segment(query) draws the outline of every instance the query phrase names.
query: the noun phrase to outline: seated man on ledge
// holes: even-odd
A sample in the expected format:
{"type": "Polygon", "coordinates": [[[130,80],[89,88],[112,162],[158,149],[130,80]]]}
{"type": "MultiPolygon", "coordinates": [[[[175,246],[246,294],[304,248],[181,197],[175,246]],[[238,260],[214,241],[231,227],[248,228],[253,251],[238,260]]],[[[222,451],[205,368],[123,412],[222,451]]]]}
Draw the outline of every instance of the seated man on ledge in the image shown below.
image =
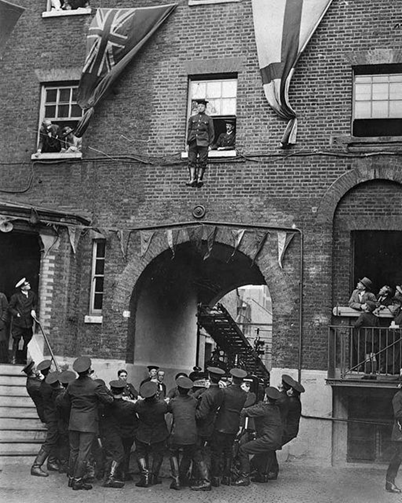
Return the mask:
{"type": "Polygon", "coordinates": [[[235,150],[235,141],[236,137],[235,130],[234,121],[230,120],[225,121],[226,125],[226,133],[221,133],[218,138],[217,142],[212,146],[212,150],[235,150]]]}
{"type": "Polygon", "coordinates": [[[373,284],[369,278],[364,277],[361,279],[359,279],[355,290],[353,291],[348,303],[349,307],[354,309],[358,311],[362,311],[362,307],[368,300],[370,301],[377,302],[376,296],[372,292],[373,284]]]}

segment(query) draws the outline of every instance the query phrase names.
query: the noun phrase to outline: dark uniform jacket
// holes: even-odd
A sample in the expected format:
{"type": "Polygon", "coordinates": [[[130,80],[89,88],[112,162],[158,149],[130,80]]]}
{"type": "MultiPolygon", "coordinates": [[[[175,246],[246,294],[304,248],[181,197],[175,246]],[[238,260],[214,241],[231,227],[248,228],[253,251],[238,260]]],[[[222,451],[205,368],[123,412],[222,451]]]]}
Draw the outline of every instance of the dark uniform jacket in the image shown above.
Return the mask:
{"type": "Polygon", "coordinates": [[[198,113],[190,117],[188,121],[188,130],[187,143],[189,144],[195,141],[198,146],[202,146],[207,147],[213,144],[215,134],[214,131],[214,127],[212,118],[204,113],[198,113]]]}
{"type": "Polygon", "coordinates": [[[289,396],[289,405],[288,412],[285,425],[282,443],[284,444],[297,437],[299,429],[299,426],[302,409],[300,398],[296,396],[289,396]]]}
{"type": "Polygon", "coordinates": [[[104,422],[106,429],[111,428],[118,434],[120,438],[134,438],[138,425],[138,419],[135,408],[135,404],[133,402],[129,402],[121,398],[114,398],[114,402],[105,406],[103,413],[104,417],[104,422]]]}
{"type": "Polygon", "coordinates": [[[276,401],[276,405],[277,405],[280,411],[280,414],[283,426],[286,424],[289,410],[289,397],[286,392],[287,391],[281,391],[280,394],[281,394],[280,398],[276,401]]]}
{"type": "Polygon", "coordinates": [[[41,385],[42,381],[38,377],[34,376],[28,376],[26,383],[26,388],[29,395],[35,404],[36,408],[39,418],[42,422],[46,422],[45,418],[43,400],[41,392],[41,385]]]}
{"type": "Polygon", "coordinates": [[[281,448],[283,428],[279,407],[275,405],[264,402],[260,402],[255,405],[249,407],[241,411],[241,415],[250,417],[255,419],[254,420],[257,437],[263,440],[269,445],[269,450],[276,450],[281,448]]]}
{"type": "Polygon", "coordinates": [[[393,409],[394,413],[394,423],[392,433],[391,440],[395,441],[402,442],[402,390],[399,390],[394,396],[392,402],[393,409]]]}
{"type": "Polygon", "coordinates": [[[180,395],[173,399],[172,399],[168,405],[168,412],[171,412],[173,416],[172,430],[171,431],[170,442],[175,445],[192,445],[197,443],[197,429],[195,415],[198,403],[196,399],[188,395],[180,395]]]}
{"type": "Polygon", "coordinates": [[[217,412],[222,401],[223,397],[223,391],[220,389],[218,384],[211,383],[210,387],[205,392],[201,394],[198,400],[198,406],[196,412],[196,420],[199,436],[208,438],[212,436],[214,428],[217,412]]]}
{"type": "Polygon", "coordinates": [[[31,310],[36,310],[37,306],[37,298],[35,293],[31,291],[28,291],[28,297],[20,291],[12,295],[9,305],[9,310],[13,316],[13,326],[16,326],[24,328],[31,328],[33,324],[33,319],[31,315],[31,310]],[[20,317],[16,316],[20,313],[20,317]]]}
{"type": "Polygon", "coordinates": [[[44,412],[45,423],[53,422],[57,422],[57,418],[55,402],[56,396],[61,392],[61,388],[55,388],[50,385],[43,380],[40,385],[40,393],[41,393],[44,412]]]}
{"type": "Polygon", "coordinates": [[[71,403],[71,410],[70,415],[69,430],[92,433],[98,433],[98,422],[99,424],[98,406],[99,402],[106,403],[113,403],[113,397],[103,385],[92,380],[88,375],[79,377],[68,386],[66,397],[71,403]]]}
{"type": "Polygon", "coordinates": [[[235,133],[228,134],[226,133],[221,133],[219,136],[217,141],[214,147],[217,148],[234,149],[235,145],[235,137],[236,139],[235,133]]]}
{"type": "Polygon", "coordinates": [[[135,406],[135,410],[139,418],[138,427],[136,434],[136,439],[143,443],[150,444],[158,443],[164,441],[169,435],[165,419],[165,415],[168,410],[167,404],[162,400],[153,398],[151,399],[140,400],[134,404],[135,406]]]}
{"type": "Polygon", "coordinates": [[[130,383],[127,383],[125,389],[124,387],[123,396],[127,396],[129,398],[133,400],[138,398],[138,393],[134,386],[130,383]]]}
{"type": "Polygon", "coordinates": [[[60,391],[60,393],[56,396],[55,400],[56,416],[57,416],[59,432],[67,434],[68,432],[68,428],[71,408],[71,404],[66,395],[67,389],[65,388],[60,391]]]}
{"type": "Polygon", "coordinates": [[[231,434],[235,434],[238,432],[240,421],[240,413],[247,399],[247,394],[238,384],[233,384],[228,387],[223,389],[222,398],[222,402],[217,417],[215,425],[215,430],[222,433],[231,434]]]}

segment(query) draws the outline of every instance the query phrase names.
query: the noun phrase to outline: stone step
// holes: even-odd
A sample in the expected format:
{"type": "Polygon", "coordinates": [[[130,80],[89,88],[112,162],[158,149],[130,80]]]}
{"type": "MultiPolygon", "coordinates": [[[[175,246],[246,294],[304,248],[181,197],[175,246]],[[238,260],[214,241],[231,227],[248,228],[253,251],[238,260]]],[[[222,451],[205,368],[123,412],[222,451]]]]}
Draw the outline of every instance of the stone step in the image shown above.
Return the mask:
{"type": "Polygon", "coordinates": [[[13,443],[18,442],[44,441],[46,434],[46,430],[44,427],[43,430],[36,429],[12,430],[11,429],[5,430],[0,430],[0,443],[5,443],[9,442],[13,443]]]}
{"type": "Polygon", "coordinates": [[[9,418],[11,417],[4,418],[0,418],[0,430],[25,430],[23,429],[32,430],[43,430],[44,426],[37,416],[32,418],[9,418]]]}
{"type": "Polygon", "coordinates": [[[5,407],[34,407],[34,404],[32,400],[29,396],[1,396],[0,394],[0,408],[5,407]]]}
{"type": "Polygon", "coordinates": [[[35,406],[32,407],[30,404],[25,407],[5,407],[7,406],[0,407],[0,425],[3,418],[17,419],[32,418],[38,418],[37,412],[35,406]]]}
{"type": "Polygon", "coordinates": [[[20,443],[16,442],[4,443],[0,443],[0,455],[10,455],[10,454],[14,455],[18,454],[19,455],[36,455],[39,450],[40,446],[44,441],[38,439],[37,441],[33,441],[20,443]]]}
{"type": "Polygon", "coordinates": [[[24,367],[24,365],[22,365],[0,364],[0,375],[12,375],[17,376],[26,377],[22,370],[24,367]]]}
{"type": "Polygon", "coordinates": [[[26,383],[26,376],[22,375],[10,375],[0,374],[0,385],[5,385],[18,386],[25,387],[26,383]]]}
{"type": "Polygon", "coordinates": [[[25,383],[23,386],[19,385],[5,385],[0,383],[0,396],[14,396],[25,397],[29,397],[25,387],[25,383]]]}
{"type": "Polygon", "coordinates": [[[3,455],[0,455],[0,467],[7,465],[27,465],[27,474],[29,474],[29,467],[33,462],[36,456],[39,449],[39,447],[36,452],[30,455],[25,454],[13,453],[7,453],[3,455]]]}

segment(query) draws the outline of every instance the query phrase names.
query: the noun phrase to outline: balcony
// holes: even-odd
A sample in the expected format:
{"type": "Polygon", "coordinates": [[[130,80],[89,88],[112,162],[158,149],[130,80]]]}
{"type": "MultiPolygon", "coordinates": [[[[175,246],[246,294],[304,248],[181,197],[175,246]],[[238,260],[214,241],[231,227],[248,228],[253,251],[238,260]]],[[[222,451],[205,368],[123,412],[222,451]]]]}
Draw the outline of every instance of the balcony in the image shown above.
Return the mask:
{"type": "Polygon", "coordinates": [[[329,330],[329,336],[328,347],[329,351],[328,366],[328,383],[335,386],[369,386],[395,388],[395,384],[399,381],[399,377],[402,365],[402,329],[397,326],[384,328],[380,327],[368,327],[356,329],[352,326],[338,325],[330,325],[329,330]]]}

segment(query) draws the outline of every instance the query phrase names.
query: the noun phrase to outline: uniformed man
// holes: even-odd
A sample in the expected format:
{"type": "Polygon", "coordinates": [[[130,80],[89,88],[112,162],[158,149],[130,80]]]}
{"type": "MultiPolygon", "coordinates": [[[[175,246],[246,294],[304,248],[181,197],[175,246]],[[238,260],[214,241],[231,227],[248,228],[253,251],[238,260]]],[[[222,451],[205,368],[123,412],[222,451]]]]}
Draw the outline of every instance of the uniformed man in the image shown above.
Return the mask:
{"type": "Polygon", "coordinates": [[[196,418],[198,434],[198,443],[202,458],[200,463],[201,469],[197,483],[192,485],[191,489],[197,491],[203,491],[210,490],[211,484],[207,461],[207,445],[211,443],[217,412],[223,400],[223,392],[219,385],[220,378],[226,373],[218,367],[209,367],[207,368],[210,385],[200,396],[198,400],[198,406],[196,412],[196,418]]]}
{"type": "Polygon", "coordinates": [[[247,371],[237,368],[230,369],[232,384],[223,389],[222,398],[222,402],[216,419],[214,432],[211,447],[211,474],[212,472],[211,484],[216,487],[221,483],[225,485],[231,485],[231,476],[232,452],[233,444],[239,429],[240,419],[240,413],[243,408],[247,398],[247,393],[240,388],[243,380],[247,375],[247,371]]]}
{"type": "Polygon", "coordinates": [[[62,386],[62,389],[55,399],[56,415],[58,423],[59,439],[59,473],[68,473],[69,451],[70,453],[69,442],[69,434],[68,430],[70,413],[70,404],[68,400],[66,400],[66,393],[68,385],[76,379],[76,375],[74,371],[65,370],[58,375],[58,380],[62,386]]]}
{"type": "Polygon", "coordinates": [[[118,378],[118,380],[120,380],[124,381],[126,385],[123,391],[123,397],[125,397],[131,400],[136,400],[138,397],[138,393],[134,386],[131,383],[127,382],[128,375],[126,370],[124,369],[120,369],[117,374],[118,378]]]}
{"type": "Polygon", "coordinates": [[[136,484],[137,487],[148,487],[155,484],[160,484],[159,473],[163,458],[163,453],[165,446],[166,440],[169,435],[165,419],[165,415],[167,412],[167,402],[157,399],[157,382],[149,381],[143,384],[140,388],[140,394],[143,400],[138,400],[135,404],[135,410],[139,418],[138,427],[136,433],[136,446],[137,458],[140,471],[140,479],[136,484]],[[151,471],[149,468],[148,460],[151,453],[153,458],[151,471]]]}
{"type": "Polygon", "coordinates": [[[42,466],[46,459],[48,459],[47,468],[51,471],[58,471],[59,467],[57,460],[57,456],[59,437],[55,403],[55,398],[60,390],[58,380],[58,373],[54,372],[50,373],[51,364],[51,360],[45,360],[40,362],[37,368],[45,378],[41,381],[40,390],[42,400],[45,420],[47,429],[45,441],[35,459],[31,469],[31,475],[43,477],[47,477],[49,474],[42,470],[42,466]]]}
{"type": "Polygon", "coordinates": [[[66,397],[71,402],[71,409],[69,427],[70,455],[69,468],[69,485],[74,490],[89,490],[93,487],[82,479],[85,474],[87,461],[90,455],[92,444],[98,433],[98,424],[99,420],[98,411],[98,406],[99,402],[106,403],[113,403],[113,396],[107,392],[104,386],[90,379],[91,361],[90,357],[78,357],[73,364],[73,370],[78,373],[78,378],[68,386],[66,397]]]}
{"type": "Polygon", "coordinates": [[[202,461],[201,451],[197,445],[197,430],[195,414],[198,403],[196,399],[188,394],[189,390],[194,386],[192,380],[186,377],[179,377],[176,382],[179,391],[179,395],[171,400],[168,405],[168,412],[172,413],[173,418],[171,435],[169,439],[169,444],[172,482],[170,486],[171,489],[180,490],[183,486],[188,485],[188,474],[192,460],[195,463],[204,480],[209,479],[202,461]],[[182,458],[179,463],[179,451],[182,451],[182,458]]]}
{"type": "MultiPolygon", "coordinates": [[[[267,466],[269,467],[272,460],[273,452],[281,447],[281,443],[283,428],[279,409],[275,403],[280,397],[279,391],[273,387],[268,387],[265,391],[266,401],[260,402],[241,411],[241,415],[247,417],[254,418],[257,438],[240,446],[239,451],[239,457],[241,469],[241,476],[235,481],[234,485],[239,486],[247,486],[251,483],[249,477],[250,469],[249,455],[263,455],[267,460],[267,466]]],[[[258,473],[253,481],[260,482],[268,482],[267,474],[258,473]]],[[[242,434],[240,429],[239,434],[242,434]]]]}
{"type": "Polygon", "coordinates": [[[401,493],[401,489],[394,483],[402,460],[402,388],[401,390],[402,384],[399,384],[398,388],[399,388],[398,392],[393,396],[392,402],[394,417],[394,423],[391,437],[393,449],[393,454],[386,473],[386,479],[385,488],[387,492],[396,493],[401,493]]]}
{"type": "Polygon", "coordinates": [[[235,149],[235,137],[236,139],[235,130],[235,125],[233,119],[225,121],[226,132],[219,135],[217,142],[213,145],[212,149],[223,150],[231,150],[235,149]]]}
{"type": "Polygon", "coordinates": [[[44,423],[46,422],[45,420],[42,396],[40,390],[42,380],[38,373],[35,369],[35,365],[33,361],[32,361],[21,370],[27,375],[26,388],[29,395],[34,403],[40,420],[44,423]]]}
{"type": "Polygon", "coordinates": [[[206,107],[209,102],[205,99],[194,99],[193,101],[197,102],[197,109],[198,113],[190,117],[188,121],[188,132],[187,136],[188,152],[188,165],[190,180],[186,185],[193,187],[201,187],[203,184],[203,178],[207,163],[209,149],[214,141],[215,132],[212,118],[205,113],[206,107]]]}
{"type": "Polygon", "coordinates": [[[142,381],[141,380],[140,386],[146,382],[152,381],[157,383],[157,371],[159,370],[159,366],[155,365],[147,365],[148,371],[149,376],[142,381]]]}
{"type": "Polygon", "coordinates": [[[31,291],[31,287],[29,281],[24,277],[14,286],[20,290],[18,292],[12,295],[9,305],[9,310],[12,315],[12,323],[11,334],[13,339],[12,360],[12,364],[17,364],[17,352],[20,339],[23,339],[22,359],[24,363],[26,363],[27,355],[27,350],[28,344],[32,338],[33,334],[33,321],[36,317],[37,301],[36,294],[31,291]]]}
{"type": "MultiPolygon", "coordinates": [[[[170,389],[168,393],[166,398],[171,399],[179,395],[177,384],[174,387],[170,389]]],[[[188,374],[184,372],[178,372],[175,376],[174,380],[176,381],[180,376],[188,377],[188,374]]]]}

